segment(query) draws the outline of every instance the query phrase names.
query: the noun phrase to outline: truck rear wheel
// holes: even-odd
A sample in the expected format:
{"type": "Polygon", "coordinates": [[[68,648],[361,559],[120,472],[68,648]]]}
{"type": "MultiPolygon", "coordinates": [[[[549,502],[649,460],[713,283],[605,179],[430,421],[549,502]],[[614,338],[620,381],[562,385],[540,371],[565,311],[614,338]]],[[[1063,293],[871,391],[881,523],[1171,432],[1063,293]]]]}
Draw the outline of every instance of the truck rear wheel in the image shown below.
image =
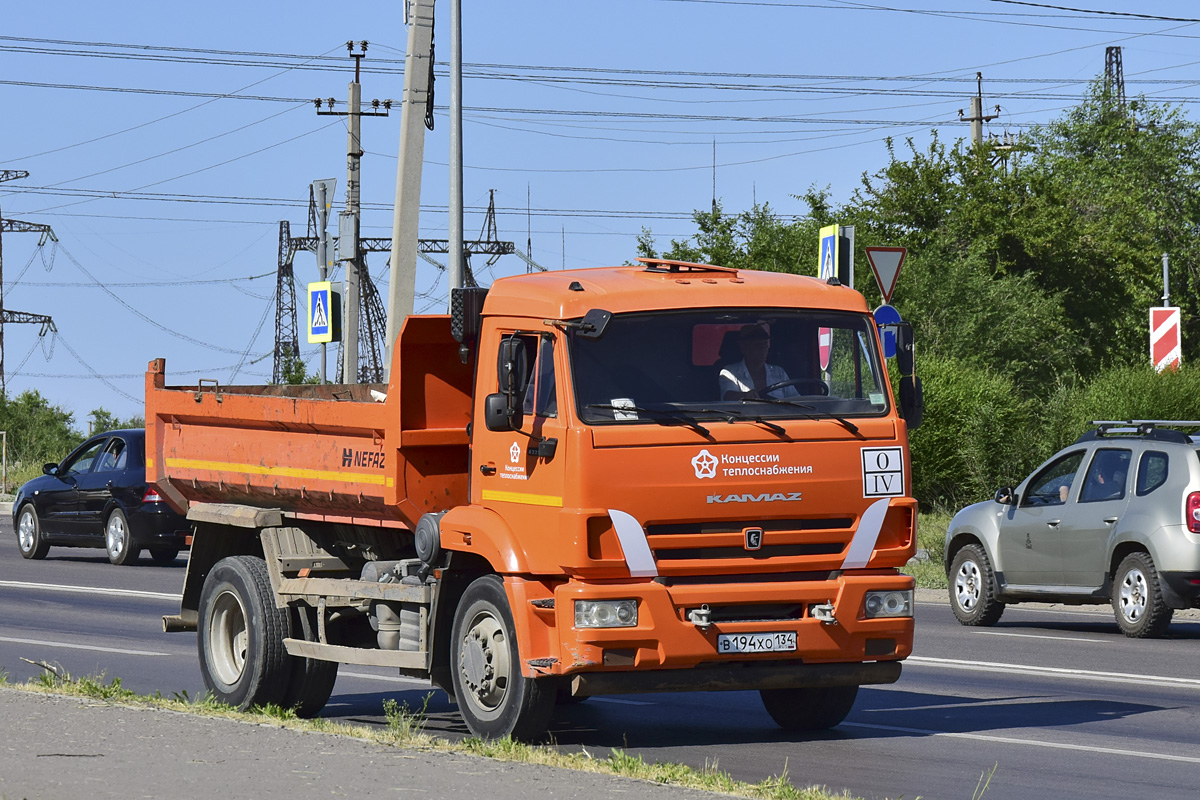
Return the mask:
{"type": "Polygon", "coordinates": [[[282,704],[291,681],[292,667],[282,641],[289,633],[289,610],[276,608],[265,561],[254,556],[231,556],[218,561],[205,579],[199,602],[198,646],[201,671],[205,684],[216,700],[243,710],[271,703],[282,704]]]}
{"type": "Polygon", "coordinates": [[[544,733],[554,709],[557,689],[557,681],[535,681],[522,675],[512,615],[501,579],[496,576],[484,576],[468,586],[455,613],[451,643],[451,661],[453,686],[460,713],[473,734],[487,740],[509,736],[519,740],[533,740],[544,733]]]}
{"type": "Polygon", "coordinates": [[[816,731],[829,729],[841,723],[852,709],[858,690],[858,686],[775,689],[760,690],[760,696],[767,711],[779,726],[789,731],[816,731]]]}

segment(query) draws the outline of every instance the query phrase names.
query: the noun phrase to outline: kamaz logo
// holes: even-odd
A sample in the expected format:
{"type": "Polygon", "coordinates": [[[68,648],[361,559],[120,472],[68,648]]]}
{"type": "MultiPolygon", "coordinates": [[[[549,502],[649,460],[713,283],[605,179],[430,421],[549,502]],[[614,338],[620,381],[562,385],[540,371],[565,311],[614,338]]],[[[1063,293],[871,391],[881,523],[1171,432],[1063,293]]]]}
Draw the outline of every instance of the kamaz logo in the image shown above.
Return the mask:
{"type": "Polygon", "coordinates": [[[383,451],[372,451],[356,450],[344,448],[342,454],[342,467],[364,467],[382,469],[385,465],[385,459],[383,451]]]}
{"type": "Polygon", "coordinates": [[[797,492],[789,493],[734,494],[724,495],[707,495],[707,504],[777,502],[802,501],[802,493],[797,492]]]}

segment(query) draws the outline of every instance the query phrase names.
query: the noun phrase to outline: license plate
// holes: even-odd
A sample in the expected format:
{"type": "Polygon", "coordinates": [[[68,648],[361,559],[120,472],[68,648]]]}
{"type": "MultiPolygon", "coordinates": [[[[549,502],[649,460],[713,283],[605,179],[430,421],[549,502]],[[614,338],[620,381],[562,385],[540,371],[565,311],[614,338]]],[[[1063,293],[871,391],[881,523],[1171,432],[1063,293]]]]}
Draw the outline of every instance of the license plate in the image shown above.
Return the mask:
{"type": "Polygon", "coordinates": [[[722,634],[717,636],[717,649],[719,654],[786,652],[797,650],[797,633],[793,632],[781,632],[734,634],[722,634]]]}

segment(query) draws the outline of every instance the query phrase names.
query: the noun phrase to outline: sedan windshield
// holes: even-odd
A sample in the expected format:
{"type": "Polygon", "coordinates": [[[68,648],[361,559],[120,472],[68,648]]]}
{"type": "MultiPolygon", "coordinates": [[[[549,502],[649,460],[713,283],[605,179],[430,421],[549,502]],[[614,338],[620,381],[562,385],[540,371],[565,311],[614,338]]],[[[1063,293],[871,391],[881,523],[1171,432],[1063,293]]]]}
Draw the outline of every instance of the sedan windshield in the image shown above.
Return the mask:
{"type": "Polygon", "coordinates": [[[880,364],[874,322],[868,314],[790,309],[708,309],[693,311],[614,315],[598,336],[577,328],[570,329],[569,344],[578,412],[582,421],[593,424],[648,423],[696,426],[696,420],[835,418],[882,415],[888,411],[889,395],[880,364]]]}

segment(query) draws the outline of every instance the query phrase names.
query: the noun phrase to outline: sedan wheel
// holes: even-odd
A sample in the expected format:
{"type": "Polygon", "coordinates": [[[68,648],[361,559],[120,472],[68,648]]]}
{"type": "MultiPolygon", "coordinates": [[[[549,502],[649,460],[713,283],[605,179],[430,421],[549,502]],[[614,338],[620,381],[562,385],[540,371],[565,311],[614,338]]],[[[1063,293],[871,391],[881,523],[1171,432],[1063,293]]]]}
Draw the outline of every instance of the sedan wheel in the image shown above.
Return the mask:
{"type": "Polygon", "coordinates": [[[126,517],[121,510],[117,509],[110,514],[105,527],[105,546],[110,562],[115,565],[126,565],[136,560],[138,553],[138,549],[133,547],[126,517]]]}
{"type": "Polygon", "coordinates": [[[26,504],[21,511],[17,524],[17,530],[19,549],[23,557],[27,559],[44,559],[48,552],[49,546],[42,537],[39,520],[32,504],[26,504]]]}

